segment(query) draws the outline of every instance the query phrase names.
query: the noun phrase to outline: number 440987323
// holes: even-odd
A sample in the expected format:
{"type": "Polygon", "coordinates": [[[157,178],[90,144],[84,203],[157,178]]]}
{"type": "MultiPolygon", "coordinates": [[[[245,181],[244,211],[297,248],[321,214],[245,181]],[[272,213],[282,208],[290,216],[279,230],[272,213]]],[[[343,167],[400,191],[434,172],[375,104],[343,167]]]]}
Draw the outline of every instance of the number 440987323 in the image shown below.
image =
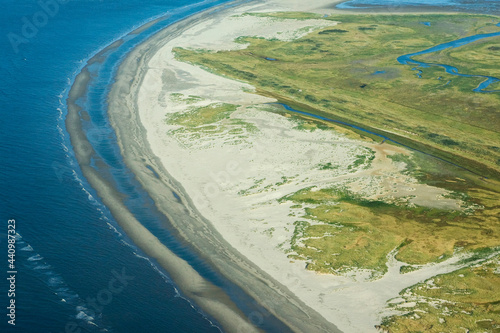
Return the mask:
{"type": "Polygon", "coordinates": [[[15,220],[11,219],[13,220],[8,220],[8,255],[9,269],[12,269],[11,270],[15,269],[15,243],[16,241],[15,220]]]}

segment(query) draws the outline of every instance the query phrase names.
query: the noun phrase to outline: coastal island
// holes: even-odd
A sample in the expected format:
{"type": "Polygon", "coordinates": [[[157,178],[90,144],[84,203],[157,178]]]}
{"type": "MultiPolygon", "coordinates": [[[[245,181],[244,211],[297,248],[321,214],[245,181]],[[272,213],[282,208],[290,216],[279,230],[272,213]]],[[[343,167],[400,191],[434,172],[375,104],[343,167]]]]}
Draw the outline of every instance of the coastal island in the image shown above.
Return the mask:
{"type": "MultiPolygon", "coordinates": [[[[132,51],[121,65],[109,97],[109,116],[126,162],[181,238],[293,332],[387,332],[499,331],[500,292],[500,195],[499,68],[495,66],[500,58],[499,17],[485,15],[412,13],[393,15],[348,14],[330,9],[331,1],[304,2],[278,0],[249,2],[195,15],[159,33],[132,51]],[[473,41],[426,53],[419,52],[471,36],[481,36],[473,41]],[[441,64],[455,68],[448,73],[441,64]]],[[[122,216],[122,227],[137,244],[173,274],[182,291],[230,331],[255,331],[255,320],[244,318],[231,299],[178,260],[118,207],[112,215],[122,216]]],[[[259,313],[255,315],[264,322],[266,316],[259,313]]]]}

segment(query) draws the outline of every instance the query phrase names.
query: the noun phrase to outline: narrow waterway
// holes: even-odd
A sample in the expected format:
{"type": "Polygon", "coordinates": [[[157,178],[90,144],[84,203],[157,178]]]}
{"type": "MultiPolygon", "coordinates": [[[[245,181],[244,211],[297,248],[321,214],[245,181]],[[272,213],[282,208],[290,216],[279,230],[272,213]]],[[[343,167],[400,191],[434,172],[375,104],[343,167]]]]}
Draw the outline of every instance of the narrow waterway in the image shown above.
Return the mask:
{"type": "MultiPolygon", "coordinates": [[[[492,33],[475,35],[440,44],[430,48],[417,52],[400,56],[396,59],[400,64],[416,66],[412,69],[418,71],[417,75],[420,79],[423,72],[422,69],[428,68],[432,66],[443,68],[447,74],[463,77],[470,77],[481,78],[485,79],[472,91],[484,93],[499,92],[500,90],[485,90],[493,83],[500,81],[497,77],[473,74],[468,74],[460,73],[459,69],[451,65],[434,63],[430,63],[414,60],[413,57],[442,51],[448,49],[461,47],[477,41],[498,36],[500,36],[500,31],[492,33]]],[[[496,25],[500,28],[500,22],[496,25]]]]}

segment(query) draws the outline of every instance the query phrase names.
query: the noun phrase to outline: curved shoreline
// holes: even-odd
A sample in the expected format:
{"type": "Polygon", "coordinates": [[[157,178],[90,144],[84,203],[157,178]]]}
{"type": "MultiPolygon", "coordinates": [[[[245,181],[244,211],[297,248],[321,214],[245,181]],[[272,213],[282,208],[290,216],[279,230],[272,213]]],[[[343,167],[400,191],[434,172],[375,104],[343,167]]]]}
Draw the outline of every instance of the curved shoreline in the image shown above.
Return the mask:
{"type": "MultiPolygon", "coordinates": [[[[68,96],[68,112],[66,124],[77,160],[84,175],[120,225],[131,239],[146,253],[157,260],[169,273],[185,295],[218,321],[227,331],[257,331],[255,325],[266,319],[271,320],[276,316],[294,331],[325,332],[337,332],[336,327],[300,301],[283,286],[235,251],[218,233],[209,222],[198,214],[190,198],[185,195],[181,185],[173,180],[150,149],[136,111],[137,90],[140,86],[144,72],[143,68],[149,57],[170,39],[176,37],[193,24],[211,18],[215,15],[224,15],[222,10],[228,4],[223,4],[193,15],[169,26],[154,35],[133,49],[121,63],[109,96],[109,117],[117,136],[123,158],[138,180],[154,200],[157,207],[168,219],[183,239],[222,274],[232,280],[269,311],[253,312],[247,317],[220,288],[203,279],[186,261],[177,257],[140,223],[128,210],[118,192],[90,165],[92,156],[95,152],[86,137],[79,114],[83,109],[76,103],[80,97],[84,96],[91,78],[87,66],[99,60],[104,50],[92,58],[77,76],[68,96]]],[[[120,45],[115,42],[110,48],[120,45]]],[[[244,1],[232,3],[236,5],[244,1]]]]}

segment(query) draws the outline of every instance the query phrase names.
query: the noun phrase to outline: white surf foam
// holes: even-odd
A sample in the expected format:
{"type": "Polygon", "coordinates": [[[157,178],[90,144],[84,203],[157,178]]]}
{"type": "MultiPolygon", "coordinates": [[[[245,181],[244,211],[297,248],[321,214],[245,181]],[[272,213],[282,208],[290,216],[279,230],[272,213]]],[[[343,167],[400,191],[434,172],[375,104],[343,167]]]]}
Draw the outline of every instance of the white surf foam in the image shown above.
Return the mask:
{"type": "Polygon", "coordinates": [[[27,258],[26,261],[21,261],[24,267],[26,267],[36,273],[38,278],[47,286],[52,293],[58,297],[60,302],[68,305],[74,307],[75,311],[74,318],[79,321],[79,325],[83,327],[92,327],[97,328],[99,332],[105,332],[109,331],[108,328],[101,324],[96,323],[91,311],[85,306],[85,303],[74,290],[72,290],[61,275],[55,271],[53,267],[45,261],[44,257],[34,251],[33,247],[24,240],[19,233],[16,236],[17,242],[25,251],[34,252],[35,254],[27,258]]]}

